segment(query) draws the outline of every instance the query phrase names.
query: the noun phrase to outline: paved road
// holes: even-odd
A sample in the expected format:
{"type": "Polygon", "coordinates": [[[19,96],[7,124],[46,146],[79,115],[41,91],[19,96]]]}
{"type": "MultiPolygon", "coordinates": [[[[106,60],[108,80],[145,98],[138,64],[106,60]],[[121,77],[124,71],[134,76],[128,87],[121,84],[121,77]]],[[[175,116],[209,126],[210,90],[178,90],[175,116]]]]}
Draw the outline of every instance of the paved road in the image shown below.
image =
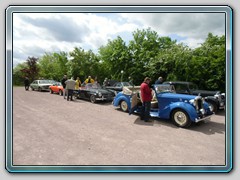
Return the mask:
{"type": "Polygon", "coordinates": [[[23,87],[13,87],[13,165],[225,165],[225,117],[224,112],[214,116],[211,121],[206,123],[202,122],[187,129],[176,127],[169,121],[154,119],[150,124],[139,120],[137,115],[129,115],[115,108],[109,103],[105,103],[93,104],[85,100],[68,101],[64,100],[61,96],[47,92],[25,91],[23,87]]]}

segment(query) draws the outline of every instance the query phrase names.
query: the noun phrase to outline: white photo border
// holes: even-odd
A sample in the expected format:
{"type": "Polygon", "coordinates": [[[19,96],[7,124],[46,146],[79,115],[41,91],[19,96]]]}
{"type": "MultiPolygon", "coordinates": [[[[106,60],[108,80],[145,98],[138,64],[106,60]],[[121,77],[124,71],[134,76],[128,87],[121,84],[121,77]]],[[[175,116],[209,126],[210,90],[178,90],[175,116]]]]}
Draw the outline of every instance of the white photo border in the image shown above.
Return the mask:
{"type": "Polygon", "coordinates": [[[5,122],[5,166],[8,171],[12,173],[15,172],[99,172],[103,173],[110,172],[130,172],[134,173],[139,172],[165,172],[169,173],[184,172],[200,172],[204,173],[209,172],[230,172],[233,167],[233,97],[233,51],[233,11],[231,7],[225,5],[221,6],[199,6],[195,5],[189,6],[132,6],[127,5],[115,6],[116,5],[107,6],[103,5],[99,6],[83,6],[85,5],[77,6],[58,6],[42,5],[38,6],[34,5],[30,6],[25,6],[10,5],[5,12],[5,38],[5,58],[5,86],[5,103],[6,107],[5,122]],[[91,12],[92,13],[149,13],[179,12],[194,13],[196,12],[201,13],[218,12],[225,13],[226,21],[225,33],[226,37],[226,115],[225,119],[226,123],[226,150],[225,157],[226,161],[224,166],[193,166],[195,165],[187,166],[178,166],[174,165],[168,166],[118,166],[72,166],[64,165],[66,166],[39,166],[13,165],[12,158],[13,160],[13,151],[12,153],[13,144],[12,140],[13,136],[13,131],[12,127],[13,123],[13,88],[12,81],[13,59],[13,26],[12,22],[14,13],[28,13],[31,12],[36,12],[40,13],[49,12],[57,13],[61,12],[68,13],[74,12],[83,13],[91,12]]]}

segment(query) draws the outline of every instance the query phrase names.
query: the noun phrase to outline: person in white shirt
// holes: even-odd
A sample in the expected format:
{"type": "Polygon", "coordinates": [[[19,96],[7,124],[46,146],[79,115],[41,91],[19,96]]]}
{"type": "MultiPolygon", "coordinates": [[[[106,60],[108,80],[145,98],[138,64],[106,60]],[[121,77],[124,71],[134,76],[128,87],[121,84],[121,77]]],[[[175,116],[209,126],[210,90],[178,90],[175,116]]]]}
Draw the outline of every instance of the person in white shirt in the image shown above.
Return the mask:
{"type": "Polygon", "coordinates": [[[68,93],[67,94],[67,101],[69,101],[69,95],[70,97],[71,102],[73,99],[72,98],[74,89],[75,89],[76,82],[73,78],[73,76],[70,80],[69,78],[65,83],[66,83],[66,88],[68,93]]]}

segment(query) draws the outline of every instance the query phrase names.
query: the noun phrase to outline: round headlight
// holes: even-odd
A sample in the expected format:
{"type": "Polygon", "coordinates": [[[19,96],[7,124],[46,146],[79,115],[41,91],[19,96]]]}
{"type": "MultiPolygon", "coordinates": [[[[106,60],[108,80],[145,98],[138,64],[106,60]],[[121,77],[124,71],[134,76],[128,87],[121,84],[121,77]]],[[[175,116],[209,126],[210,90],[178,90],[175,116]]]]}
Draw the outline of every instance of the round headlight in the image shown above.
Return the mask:
{"type": "Polygon", "coordinates": [[[190,101],[189,99],[189,103],[193,105],[194,106],[196,106],[196,100],[195,99],[191,99],[190,101]]]}

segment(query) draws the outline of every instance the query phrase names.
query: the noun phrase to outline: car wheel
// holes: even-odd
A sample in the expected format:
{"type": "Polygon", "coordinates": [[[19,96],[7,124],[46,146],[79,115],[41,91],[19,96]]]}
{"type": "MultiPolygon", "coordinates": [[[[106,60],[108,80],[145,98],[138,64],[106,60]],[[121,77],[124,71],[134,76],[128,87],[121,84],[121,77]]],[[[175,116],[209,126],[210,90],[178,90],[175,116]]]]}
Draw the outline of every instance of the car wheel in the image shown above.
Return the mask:
{"type": "Polygon", "coordinates": [[[35,88],[31,87],[31,90],[34,91],[34,89],[35,88]]]}
{"type": "Polygon", "coordinates": [[[171,118],[174,124],[179,127],[187,127],[191,125],[191,120],[190,120],[188,115],[185,111],[180,109],[177,109],[173,111],[171,115],[171,118]]]}
{"type": "Polygon", "coordinates": [[[51,90],[50,88],[50,93],[53,94],[52,88],[51,90]]]}
{"type": "Polygon", "coordinates": [[[39,86],[38,91],[42,91],[40,87],[39,86]]]}
{"type": "Polygon", "coordinates": [[[128,105],[126,101],[121,101],[120,103],[120,107],[122,111],[127,112],[128,112],[128,105]]]}
{"type": "Polygon", "coordinates": [[[217,109],[217,104],[213,102],[207,102],[209,105],[210,110],[215,113],[216,113],[218,108],[217,109]]]}
{"type": "Polygon", "coordinates": [[[59,95],[62,96],[63,96],[63,94],[62,90],[59,90],[59,95]]]}
{"type": "Polygon", "coordinates": [[[91,95],[90,97],[90,101],[93,103],[97,102],[96,101],[96,99],[95,95],[91,95]]]}

